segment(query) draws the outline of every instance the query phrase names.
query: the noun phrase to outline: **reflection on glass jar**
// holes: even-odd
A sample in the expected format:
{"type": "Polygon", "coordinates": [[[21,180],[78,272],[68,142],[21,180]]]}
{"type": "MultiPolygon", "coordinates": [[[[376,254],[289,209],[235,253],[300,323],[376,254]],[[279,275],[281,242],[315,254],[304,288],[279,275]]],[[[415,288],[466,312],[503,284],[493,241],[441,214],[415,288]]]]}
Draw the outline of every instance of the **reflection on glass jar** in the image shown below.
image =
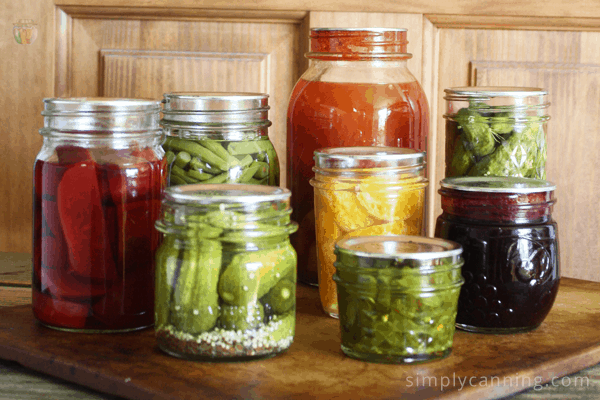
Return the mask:
{"type": "Polygon", "coordinates": [[[455,241],[463,245],[465,262],[462,273],[466,281],[460,296],[457,327],[469,331],[487,333],[514,333],[535,329],[542,323],[552,307],[558,290],[560,277],[557,224],[551,217],[555,187],[548,181],[523,178],[492,178],[465,177],[461,178],[446,178],[441,183],[442,207],[443,213],[437,220],[435,236],[455,241]]]}
{"type": "Polygon", "coordinates": [[[295,330],[296,253],[289,241],[289,234],[297,230],[297,225],[290,221],[289,190],[280,188],[237,184],[198,184],[166,188],[161,217],[156,224],[157,229],[166,235],[157,255],[155,330],[159,347],[168,354],[187,359],[215,361],[224,360],[242,360],[272,356],[286,350],[292,343],[295,330]]]}
{"type": "Polygon", "coordinates": [[[166,182],[166,167],[161,146],[163,139],[158,123],[161,102],[131,99],[45,99],[45,126],[39,131],[44,137],[44,144],[36,159],[34,167],[33,226],[33,311],[38,321],[53,328],[77,331],[126,331],[151,326],[153,322],[154,255],[159,243],[160,236],[153,226],[159,212],[161,194],[166,182]]]}
{"type": "Polygon", "coordinates": [[[169,186],[198,183],[208,184],[227,183],[239,183],[278,186],[280,173],[278,157],[268,135],[268,127],[272,125],[268,118],[268,95],[256,93],[181,92],[165,94],[163,116],[161,123],[167,136],[164,146],[169,167],[169,186]]]}
{"type": "Polygon", "coordinates": [[[446,89],[446,147],[446,176],[510,176],[545,179],[546,154],[547,150],[546,137],[548,116],[546,112],[549,105],[546,100],[547,92],[537,88],[517,87],[460,87],[446,89]]]}
{"type": "Polygon", "coordinates": [[[309,69],[304,73],[296,84],[290,98],[287,117],[287,186],[294,194],[292,199],[293,217],[299,224],[299,230],[291,239],[299,255],[299,278],[303,283],[317,284],[317,269],[313,190],[309,182],[313,174],[313,152],[320,148],[363,146],[389,146],[426,151],[429,126],[429,110],[424,91],[415,77],[407,67],[407,61],[413,56],[407,52],[407,29],[369,28],[315,28],[310,31],[310,51],[307,55],[311,62],[309,69]]]}
{"type": "Polygon", "coordinates": [[[368,361],[390,363],[411,363],[428,361],[446,357],[452,348],[459,293],[463,280],[461,273],[462,260],[461,256],[462,250],[459,244],[445,240],[411,236],[377,236],[341,239],[336,245],[335,252],[337,256],[335,280],[337,284],[340,310],[341,348],[346,355],[368,361]]]}
{"type": "Polygon", "coordinates": [[[319,289],[322,305],[326,313],[334,317],[338,316],[338,307],[335,282],[331,279],[334,273],[334,245],[338,239],[359,236],[374,236],[390,234],[420,235],[422,231],[425,193],[427,181],[424,177],[424,153],[409,149],[386,147],[349,147],[345,148],[320,149],[315,152],[315,177],[310,182],[314,189],[314,201],[319,279],[319,289]]]}

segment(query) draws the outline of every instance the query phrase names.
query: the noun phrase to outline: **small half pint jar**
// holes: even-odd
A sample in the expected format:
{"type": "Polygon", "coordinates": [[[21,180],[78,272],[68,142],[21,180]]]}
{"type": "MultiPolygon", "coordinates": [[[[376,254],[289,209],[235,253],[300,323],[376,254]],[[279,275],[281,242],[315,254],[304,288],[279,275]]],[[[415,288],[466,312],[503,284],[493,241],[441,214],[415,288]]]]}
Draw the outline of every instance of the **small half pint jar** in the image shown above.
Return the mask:
{"type": "Polygon", "coordinates": [[[341,332],[341,347],[343,352],[350,357],[372,362],[391,363],[418,363],[442,358],[450,354],[455,330],[455,320],[460,289],[464,281],[461,275],[462,249],[459,244],[446,240],[404,235],[371,236],[342,239],[336,245],[336,272],[333,278],[338,286],[339,317],[341,332]]]}

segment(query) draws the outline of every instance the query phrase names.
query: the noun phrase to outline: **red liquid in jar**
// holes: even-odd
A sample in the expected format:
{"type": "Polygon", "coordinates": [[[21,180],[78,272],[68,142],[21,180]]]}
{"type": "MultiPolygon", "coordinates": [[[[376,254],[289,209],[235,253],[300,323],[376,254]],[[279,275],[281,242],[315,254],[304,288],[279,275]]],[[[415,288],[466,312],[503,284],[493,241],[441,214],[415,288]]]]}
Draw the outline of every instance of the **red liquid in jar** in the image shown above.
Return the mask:
{"type": "Polygon", "coordinates": [[[422,89],[417,81],[394,84],[367,84],[308,81],[300,79],[292,92],[288,113],[287,160],[288,164],[287,185],[292,192],[291,204],[293,209],[292,219],[299,223],[299,231],[292,236],[292,242],[298,253],[298,270],[299,280],[308,283],[317,283],[318,276],[317,271],[316,246],[314,219],[314,192],[308,181],[314,176],[312,169],[314,165],[313,154],[316,149],[327,147],[364,146],[389,146],[410,148],[422,151],[426,150],[429,125],[429,113],[427,101],[422,89]]]}
{"type": "Polygon", "coordinates": [[[133,151],[130,156],[119,157],[119,164],[102,164],[95,161],[86,150],[70,149],[66,151],[58,147],[59,162],[36,161],[34,172],[35,185],[34,202],[33,310],[37,319],[50,326],[79,330],[121,330],[136,329],[152,325],[154,318],[154,256],[160,237],[153,225],[159,214],[161,195],[165,182],[165,161],[154,156],[151,150],[133,151]]]}

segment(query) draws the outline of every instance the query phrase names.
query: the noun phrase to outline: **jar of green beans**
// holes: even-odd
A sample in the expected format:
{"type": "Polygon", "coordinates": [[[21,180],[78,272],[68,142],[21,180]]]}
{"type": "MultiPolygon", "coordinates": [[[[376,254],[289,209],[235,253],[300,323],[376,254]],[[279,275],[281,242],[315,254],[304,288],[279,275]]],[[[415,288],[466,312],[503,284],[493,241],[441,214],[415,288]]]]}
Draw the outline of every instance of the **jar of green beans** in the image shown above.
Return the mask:
{"type": "Polygon", "coordinates": [[[168,164],[168,186],[199,183],[237,183],[279,186],[280,171],[278,158],[273,145],[268,136],[268,129],[271,124],[268,118],[268,95],[257,93],[180,92],[164,94],[162,126],[167,138],[163,146],[165,151],[168,164]]]}

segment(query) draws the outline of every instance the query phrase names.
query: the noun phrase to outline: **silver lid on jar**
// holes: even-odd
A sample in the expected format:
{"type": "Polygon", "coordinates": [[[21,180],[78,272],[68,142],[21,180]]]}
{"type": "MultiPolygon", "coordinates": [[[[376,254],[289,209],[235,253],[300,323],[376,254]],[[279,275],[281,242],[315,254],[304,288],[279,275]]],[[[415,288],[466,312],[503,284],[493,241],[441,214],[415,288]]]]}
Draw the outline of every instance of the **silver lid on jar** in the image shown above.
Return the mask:
{"type": "Polygon", "coordinates": [[[462,191],[496,193],[505,193],[526,194],[555,191],[556,187],[553,183],[545,180],[529,178],[515,177],[453,177],[443,179],[440,183],[442,188],[462,191]]]}
{"type": "Polygon", "coordinates": [[[319,149],[314,152],[315,169],[360,169],[383,168],[390,168],[424,166],[425,152],[421,152],[416,150],[406,148],[367,146],[369,147],[350,147],[328,148],[319,149]]]}
{"type": "Polygon", "coordinates": [[[236,184],[191,184],[167,187],[164,193],[164,200],[180,204],[199,205],[224,204],[253,204],[277,201],[287,201],[291,197],[291,193],[288,189],[271,186],[236,184]]]}
{"type": "Polygon", "coordinates": [[[44,117],[44,128],[40,131],[58,131],[66,133],[84,133],[88,134],[125,133],[123,134],[148,131],[160,131],[159,122],[161,106],[160,100],[113,98],[45,98],[44,103],[44,109],[41,113],[44,117]]]}
{"type": "Polygon", "coordinates": [[[173,124],[242,124],[253,123],[269,125],[268,114],[269,107],[268,102],[269,94],[255,93],[200,92],[174,92],[164,94],[163,107],[163,118],[160,122],[165,126],[173,124]]]}
{"type": "Polygon", "coordinates": [[[367,257],[385,259],[418,260],[420,261],[450,259],[457,261],[461,258],[462,251],[462,246],[455,242],[443,239],[408,235],[391,235],[387,236],[365,236],[353,237],[339,240],[335,245],[336,249],[344,251],[360,257],[367,257]]]}
{"type": "Polygon", "coordinates": [[[450,103],[457,102],[462,102],[477,103],[477,108],[485,109],[486,106],[497,107],[505,107],[513,110],[528,109],[546,109],[550,104],[547,100],[547,92],[541,88],[531,87],[488,86],[472,86],[468,87],[458,87],[448,88],[443,91],[447,94],[443,98],[450,103]]]}

